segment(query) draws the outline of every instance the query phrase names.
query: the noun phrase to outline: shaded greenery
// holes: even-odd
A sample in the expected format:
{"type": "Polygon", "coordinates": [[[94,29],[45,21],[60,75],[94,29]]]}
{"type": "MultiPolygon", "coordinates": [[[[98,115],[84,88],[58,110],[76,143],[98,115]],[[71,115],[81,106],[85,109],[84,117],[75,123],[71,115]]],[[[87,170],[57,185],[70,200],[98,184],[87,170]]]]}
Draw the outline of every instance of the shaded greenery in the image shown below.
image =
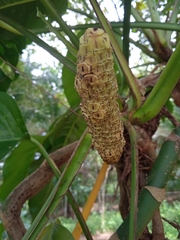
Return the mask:
{"type": "MultiPolygon", "coordinates": [[[[0,123],[0,139],[2,168],[1,173],[1,204],[5,203],[2,209],[6,211],[6,199],[9,193],[33,171],[39,167],[43,159],[41,152],[45,155],[74,141],[79,140],[86,127],[85,123],[78,108],[80,99],[74,88],[74,80],[76,68],[78,45],[78,40],[87,27],[102,26],[109,35],[114,52],[115,68],[119,88],[120,100],[120,108],[124,111],[122,116],[132,124],[149,124],[149,120],[156,118],[164,105],[174,115],[175,120],[179,121],[179,108],[176,99],[172,100],[171,94],[180,77],[179,58],[180,51],[178,18],[180,2],[176,1],[134,1],[129,1],[129,4],[118,4],[114,7],[125,13],[124,19],[119,16],[119,22],[113,23],[111,29],[106,18],[108,14],[100,9],[103,3],[92,0],[88,3],[84,1],[62,1],[52,0],[28,1],[10,0],[0,2],[0,104],[1,108],[0,123]],[[18,60],[24,48],[33,41],[60,61],[54,68],[46,67],[34,62],[18,60]],[[141,89],[137,83],[136,77],[142,77],[155,72],[160,75],[159,80],[146,89],[141,89]],[[140,56],[134,69],[130,69],[127,63],[131,44],[140,49],[140,56]],[[55,39],[66,44],[66,55],[58,48],[54,48],[51,44],[55,39]],[[63,18],[63,13],[66,18],[70,17],[69,11],[77,18],[76,26],[69,26],[63,18]],[[33,71],[38,69],[42,72],[38,77],[33,71]],[[119,48],[123,41],[123,51],[119,48]],[[30,134],[36,135],[34,141],[30,134]],[[46,41],[47,36],[51,41],[46,41]],[[136,42],[132,36],[136,36],[136,42]],[[128,28],[123,30],[123,26],[128,28]],[[54,33],[49,35],[49,31],[54,33]],[[36,147],[32,144],[36,142],[36,147]]],[[[60,172],[52,167],[56,174],[58,181],[52,181],[50,185],[30,200],[29,208],[33,221],[30,228],[25,237],[31,235],[35,238],[48,221],[47,208],[52,214],[58,203],[54,198],[58,191],[60,200],[68,189],[73,190],[75,200],[79,206],[83,206],[87,198],[101,165],[101,161],[96,155],[93,159],[93,154],[83,163],[90,146],[90,138],[88,143],[83,139],[79,150],[75,152],[77,166],[69,165],[65,174],[65,184],[60,184],[60,172]],[[76,175],[81,163],[85,165],[88,172],[93,172],[90,181],[80,174],[76,175]]],[[[163,189],[168,181],[167,189],[173,190],[178,189],[179,179],[179,158],[176,147],[177,139],[169,139],[162,148],[159,143],[160,153],[150,175],[149,184],[163,189]],[[161,152],[167,155],[168,162],[164,163],[164,156],[161,152]],[[172,165],[172,159],[177,160],[172,165]]],[[[102,224],[102,217],[95,213],[88,221],[92,233],[99,231],[115,231],[120,226],[122,236],[131,240],[135,231],[129,228],[129,221],[116,221],[117,216],[113,216],[112,212],[106,212],[104,218],[105,224],[102,224]]],[[[144,189],[139,200],[146,199],[145,204],[141,200],[139,204],[138,227],[137,237],[141,233],[153,215],[155,209],[161,204],[144,189]]],[[[174,130],[174,124],[161,116],[161,126],[174,130]]],[[[50,235],[59,226],[59,222],[54,222],[47,227],[50,235]]],[[[107,182],[106,193],[112,193],[116,190],[116,186],[107,182]]],[[[132,154],[137,149],[136,142],[131,141],[132,154]]],[[[131,196],[131,210],[136,199],[135,194],[131,196]]],[[[113,175],[109,174],[109,179],[116,182],[114,168],[113,175]]],[[[171,209],[165,202],[162,207],[163,211],[171,209]]],[[[136,185],[135,178],[131,177],[134,193],[136,185]]],[[[179,203],[174,203],[172,213],[179,207],[179,203]]],[[[137,176],[136,167],[134,167],[132,176],[137,176]]],[[[2,236],[4,229],[0,223],[0,233],[2,236]]],[[[176,236],[171,234],[166,236],[171,238],[176,236]]],[[[87,236],[89,232],[84,228],[87,236]]],[[[81,217],[79,212],[76,217],[81,217]]],[[[133,133],[129,131],[131,138],[133,133]]]]}

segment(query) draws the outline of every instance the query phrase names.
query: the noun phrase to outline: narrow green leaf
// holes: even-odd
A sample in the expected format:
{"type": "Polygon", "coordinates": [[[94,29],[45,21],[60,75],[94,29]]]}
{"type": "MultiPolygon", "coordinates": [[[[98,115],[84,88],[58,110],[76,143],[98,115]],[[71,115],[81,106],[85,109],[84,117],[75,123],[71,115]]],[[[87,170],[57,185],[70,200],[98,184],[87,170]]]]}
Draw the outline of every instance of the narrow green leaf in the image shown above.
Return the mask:
{"type": "Polygon", "coordinates": [[[14,147],[26,134],[28,132],[25,125],[24,120],[19,109],[17,104],[15,100],[7,94],[3,92],[0,92],[0,150],[1,148],[0,155],[0,160],[9,152],[14,148],[14,147]]]}
{"type": "Polygon", "coordinates": [[[72,235],[68,229],[61,225],[59,220],[58,220],[55,222],[50,224],[46,227],[43,230],[37,239],[38,240],[45,240],[49,239],[54,240],[74,240],[73,236],[72,235]]]}

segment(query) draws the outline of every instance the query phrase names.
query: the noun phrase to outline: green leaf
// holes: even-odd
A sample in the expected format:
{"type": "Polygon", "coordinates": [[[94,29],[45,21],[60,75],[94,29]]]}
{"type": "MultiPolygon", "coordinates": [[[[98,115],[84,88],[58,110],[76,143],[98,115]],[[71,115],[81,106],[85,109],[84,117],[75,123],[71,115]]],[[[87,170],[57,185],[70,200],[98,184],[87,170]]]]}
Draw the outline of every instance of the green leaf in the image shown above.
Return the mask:
{"type": "Polygon", "coordinates": [[[51,143],[51,147],[50,151],[53,151],[77,140],[80,138],[86,127],[86,123],[82,117],[80,111],[75,111],[73,112],[69,110],[68,111],[58,118],[51,126],[48,133],[46,138],[43,142],[43,146],[47,146],[49,141],[50,145],[51,143]]]}
{"type": "Polygon", "coordinates": [[[30,215],[31,213],[32,221],[33,221],[44,204],[47,198],[51,192],[55,184],[55,179],[53,178],[42,190],[28,201],[29,205],[30,215]]]}
{"type": "Polygon", "coordinates": [[[31,163],[34,159],[35,154],[37,151],[37,147],[32,143],[28,140],[24,140],[20,142],[20,143],[12,152],[10,156],[6,159],[3,168],[3,183],[0,187],[0,201],[3,202],[13,189],[27,176],[29,167],[31,163]]]}
{"type": "MultiPolygon", "coordinates": [[[[72,71],[71,71],[65,66],[64,65],[62,72],[62,79],[64,91],[67,99],[71,107],[75,107],[79,106],[80,102],[80,98],[77,92],[74,87],[74,82],[76,74],[72,71]]],[[[73,61],[74,62],[76,62],[76,58],[69,52],[67,54],[67,58],[73,61]]]]}
{"type": "Polygon", "coordinates": [[[0,159],[2,159],[9,151],[13,149],[13,148],[27,133],[28,132],[25,125],[24,120],[19,109],[17,104],[15,100],[7,94],[3,92],[0,92],[0,150],[1,148],[0,155],[0,159]]]}
{"type": "MultiPolygon", "coordinates": [[[[9,0],[7,5],[7,1],[0,1],[0,13],[23,25],[25,27],[29,29],[45,28],[45,24],[40,20],[42,19],[37,18],[37,8],[44,14],[48,16],[50,16],[48,12],[40,2],[41,1],[31,1],[9,0]]],[[[67,0],[50,0],[53,4],[58,10],[61,15],[65,13],[67,6],[67,0]]],[[[4,31],[5,36],[9,36],[9,34],[6,30],[6,34],[4,31]]],[[[1,36],[1,32],[0,30],[0,34],[1,36]]]]}
{"type": "Polygon", "coordinates": [[[3,237],[4,227],[2,223],[0,223],[0,238],[3,239],[3,237]]]}
{"type": "Polygon", "coordinates": [[[5,73],[4,75],[4,73],[0,68],[0,91],[6,92],[8,89],[12,81],[5,73]]]}
{"type": "Polygon", "coordinates": [[[27,44],[28,43],[26,38],[22,36],[15,36],[10,33],[9,36],[10,37],[5,37],[4,30],[0,30],[0,57],[2,57],[2,59],[8,62],[14,66],[16,66],[18,62],[19,58],[19,55],[22,54],[22,49],[26,49],[25,48],[27,44]]]}
{"type": "Polygon", "coordinates": [[[59,220],[58,220],[55,222],[50,224],[43,229],[45,230],[43,230],[38,238],[38,240],[46,240],[48,239],[55,240],[59,239],[57,240],[74,240],[73,236],[72,235],[68,229],[61,225],[59,220]]]}
{"type": "Polygon", "coordinates": [[[68,162],[65,167],[53,190],[35,219],[26,233],[23,238],[23,240],[28,239],[34,239],[38,236],[40,231],[42,230],[49,219],[49,216],[53,213],[60,201],[66,193],[69,188],[69,187],[78,171],[81,165],[89,151],[92,142],[92,138],[90,134],[87,134],[83,135],[72,157],[68,162]]]}

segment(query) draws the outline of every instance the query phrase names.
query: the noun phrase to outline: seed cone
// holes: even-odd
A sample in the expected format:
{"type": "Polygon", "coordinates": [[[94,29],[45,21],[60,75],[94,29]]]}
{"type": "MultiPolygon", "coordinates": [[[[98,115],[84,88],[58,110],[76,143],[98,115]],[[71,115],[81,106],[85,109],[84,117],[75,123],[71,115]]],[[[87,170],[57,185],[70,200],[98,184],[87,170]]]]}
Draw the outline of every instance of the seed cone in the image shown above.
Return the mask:
{"type": "Polygon", "coordinates": [[[114,65],[113,60],[112,50],[109,37],[102,29],[93,28],[89,28],[80,39],[80,46],[78,54],[77,73],[75,80],[75,87],[81,98],[81,103],[80,105],[84,118],[88,125],[89,131],[92,135],[94,148],[95,147],[104,161],[108,164],[114,164],[118,162],[122,154],[125,143],[123,132],[124,128],[121,119],[121,115],[117,101],[117,93],[118,89],[117,80],[114,72],[113,65],[114,65]]]}

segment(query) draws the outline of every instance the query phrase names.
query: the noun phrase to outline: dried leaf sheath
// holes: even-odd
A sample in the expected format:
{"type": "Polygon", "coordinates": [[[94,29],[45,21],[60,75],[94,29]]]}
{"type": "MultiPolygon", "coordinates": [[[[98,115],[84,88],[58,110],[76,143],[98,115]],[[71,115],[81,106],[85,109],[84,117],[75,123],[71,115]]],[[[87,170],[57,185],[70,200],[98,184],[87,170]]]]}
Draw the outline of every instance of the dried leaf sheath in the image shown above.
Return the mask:
{"type": "Polygon", "coordinates": [[[82,113],[88,125],[89,131],[92,135],[93,139],[93,145],[98,151],[104,161],[109,164],[113,164],[119,161],[122,153],[125,142],[123,135],[123,124],[121,120],[121,115],[117,101],[117,94],[118,88],[116,76],[115,77],[113,66],[114,65],[113,60],[112,49],[110,43],[109,36],[101,29],[93,28],[89,28],[80,39],[80,48],[78,53],[77,74],[75,80],[75,87],[81,98],[81,106],[82,113]]]}

